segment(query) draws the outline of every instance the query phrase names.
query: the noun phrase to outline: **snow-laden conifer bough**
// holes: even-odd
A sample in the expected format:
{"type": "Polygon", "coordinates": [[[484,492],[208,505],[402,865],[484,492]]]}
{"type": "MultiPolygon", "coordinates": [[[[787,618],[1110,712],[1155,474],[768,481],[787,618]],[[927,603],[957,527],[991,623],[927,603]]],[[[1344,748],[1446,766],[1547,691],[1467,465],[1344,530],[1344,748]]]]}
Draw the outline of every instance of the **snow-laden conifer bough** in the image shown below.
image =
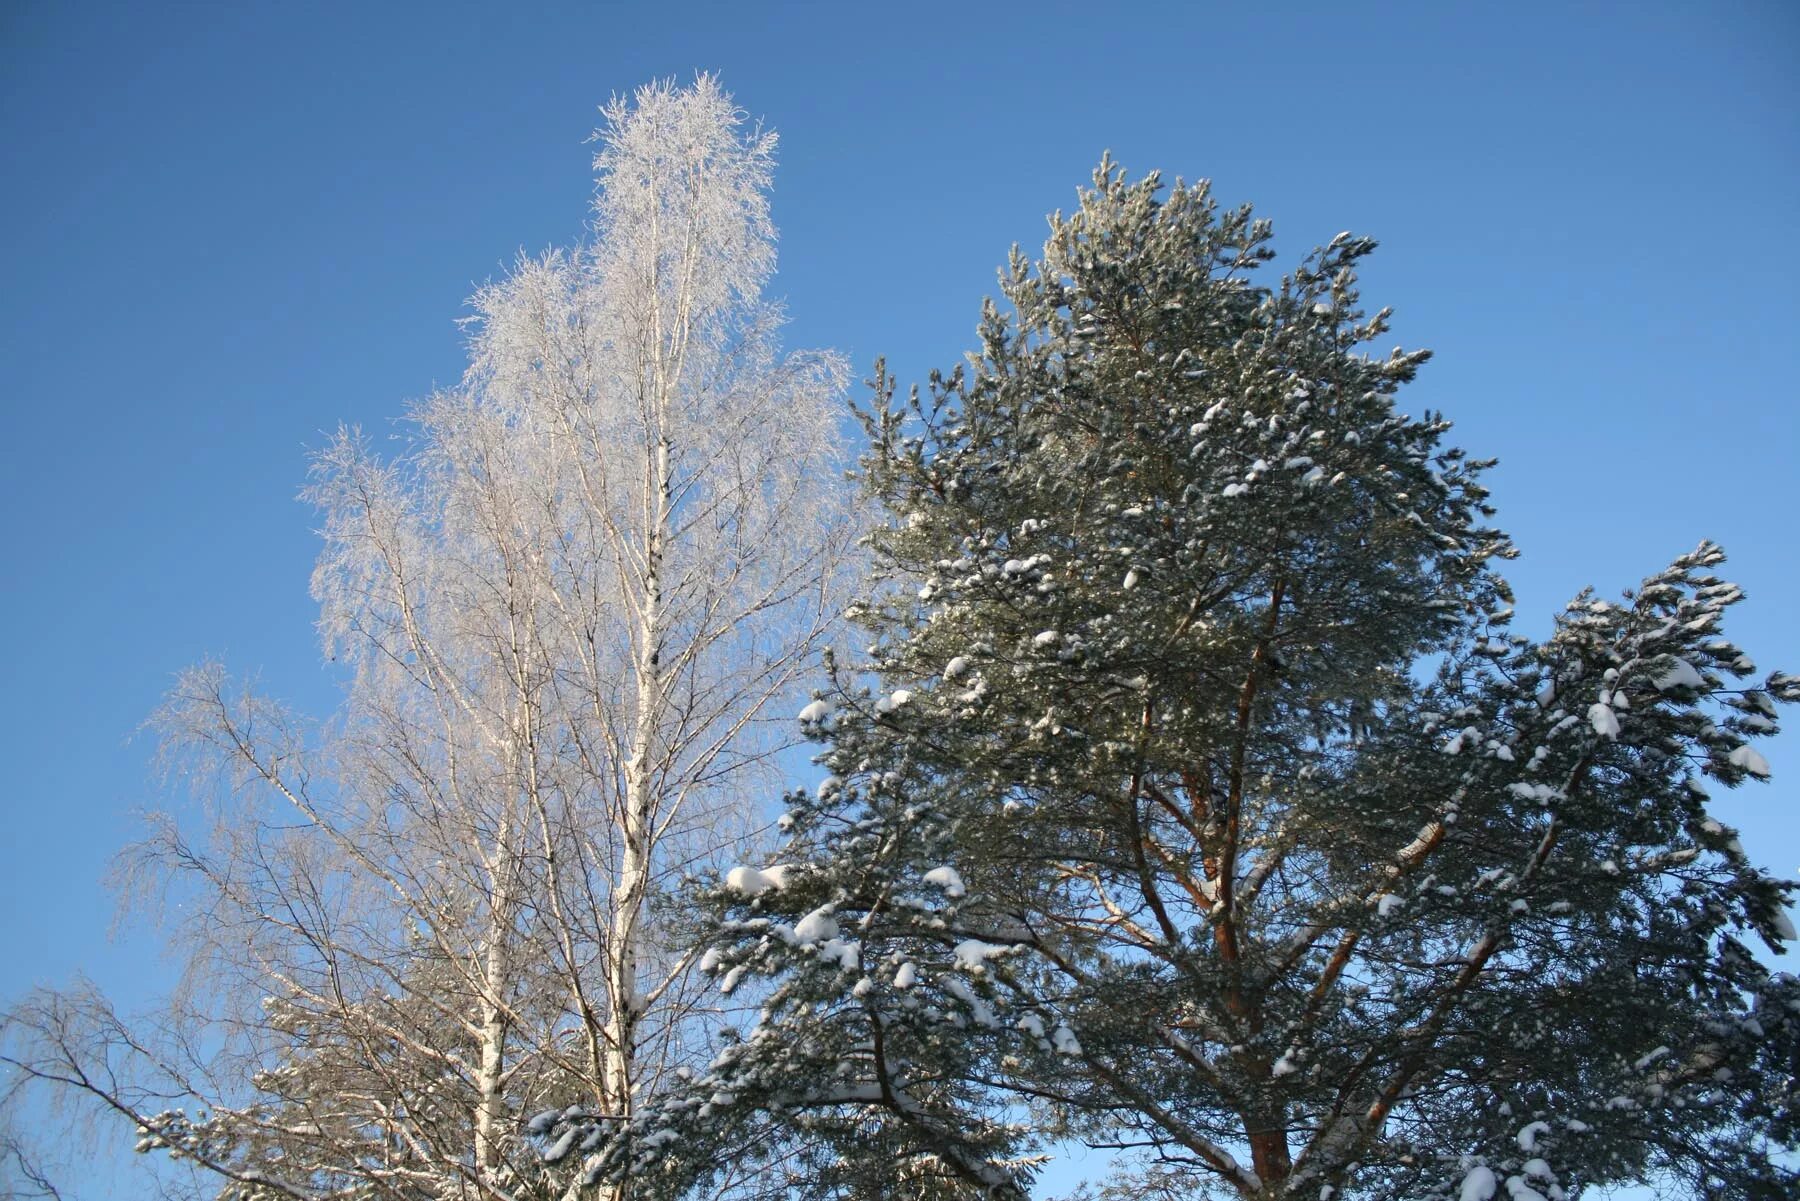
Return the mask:
{"type": "Polygon", "coordinates": [[[1785,949],[1789,884],[1759,872],[1709,806],[1709,791],[1769,774],[1751,740],[1774,731],[1777,703],[1800,698],[1795,677],[1763,675],[1722,629],[1739,591],[1716,575],[1724,553],[1704,543],[1614,602],[1582,591],[1543,642],[1514,633],[1499,564],[1514,552],[1489,519],[1479,462],[1444,444],[1445,420],[1395,409],[1424,352],[1362,353],[1388,326],[1359,308],[1354,267],[1374,243],[1341,234],[1278,281],[1261,277],[1271,233],[1245,209],[1220,210],[1206,187],[1129,180],[1108,162],[1033,265],[1016,252],[972,362],[900,402],[884,378],[862,419],[872,444],[861,475],[888,518],[871,538],[879,585],[856,610],[870,637],[866,659],[835,667],[801,716],[832,786],[789,796],[778,884],[753,867],[713,891],[706,969],[760,1008],[695,1079],[619,1127],[590,1126],[589,1180],[633,1179],[643,1196],[680,1197],[717,1173],[718,1149],[754,1137],[795,1146],[795,1197],[1023,1197],[1053,1137],[1119,1149],[1122,1164],[1098,1196],[1535,1201],[1643,1178],[1696,1197],[1791,1195],[1796,1180],[1770,1153],[1794,1143],[1800,988],[1758,961],[1747,940],[1785,949]]]}

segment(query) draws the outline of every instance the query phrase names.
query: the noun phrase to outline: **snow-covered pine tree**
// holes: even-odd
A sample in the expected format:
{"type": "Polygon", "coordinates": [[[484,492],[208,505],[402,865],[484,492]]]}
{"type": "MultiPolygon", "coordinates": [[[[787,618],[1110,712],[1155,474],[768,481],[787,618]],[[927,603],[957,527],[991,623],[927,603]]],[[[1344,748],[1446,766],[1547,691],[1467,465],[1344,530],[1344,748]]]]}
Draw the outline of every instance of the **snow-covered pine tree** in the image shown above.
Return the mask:
{"type": "Polygon", "coordinates": [[[1788,1196],[1794,1178],[1768,1152],[1793,1144],[1800,988],[1763,967],[1741,940],[1790,941],[1785,884],[1758,872],[1707,806],[1706,780],[1729,788],[1769,770],[1752,745],[1800,683],[1780,673],[1751,684],[1752,662],[1719,632],[1738,591],[1711,574],[1723,554],[1705,544],[1615,603],[1582,593],[1542,644],[1507,633],[1506,538],[1489,528],[1479,463],[1444,445],[1445,421],[1397,414],[1392,399],[1426,354],[1360,354],[1388,325],[1359,311],[1354,268],[1374,243],[1342,234],[1271,288],[1255,282],[1271,234],[1247,209],[1220,211],[1206,187],[1132,182],[1108,161],[1033,268],[1016,252],[971,364],[901,406],[884,382],[869,413],[866,481],[891,518],[872,540],[888,585],[861,610],[874,642],[801,716],[832,775],[792,801],[780,863],[725,876],[708,968],[726,990],[760,990],[762,1015],[700,1078],[589,1162],[592,1180],[627,1172],[671,1195],[710,1169],[709,1148],[754,1128],[813,1147],[811,1196],[868,1197],[905,1176],[907,1196],[1023,1195],[1034,1141],[1065,1136],[1140,1153],[1142,1195],[1255,1198],[1560,1198],[1609,1182],[1657,1177],[1703,1197],[1788,1196]]]}

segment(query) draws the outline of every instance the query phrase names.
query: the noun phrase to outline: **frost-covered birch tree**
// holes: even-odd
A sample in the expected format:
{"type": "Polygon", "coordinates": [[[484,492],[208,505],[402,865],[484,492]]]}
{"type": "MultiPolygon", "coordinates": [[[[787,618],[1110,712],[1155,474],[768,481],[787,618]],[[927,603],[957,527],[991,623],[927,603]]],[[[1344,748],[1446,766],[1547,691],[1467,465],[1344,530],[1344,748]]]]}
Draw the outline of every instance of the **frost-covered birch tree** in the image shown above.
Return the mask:
{"type": "Polygon", "coordinates": [[[1794,886],[1757,870],[1707,795],[1770,774],[1753,741],[1775,730],[1776,703],[1800,699],[1800,678],[1761,674],[1723,630],[1739,591],[1715,573],[1724,554],[1703,544],[1616,601],[1581,592],[1544,641],[1515,634],[1479,462],[1445,443],[1446,421],[1395,408],[1424,353],[1366,354],[1388,319],[1359,310],[1355,268],[1374,243],[1342,234],[1277,281],[1259,282],[1271,232],[1246,209],[1220,210],[1205,187],[1128,180],[1108,163],[1033,264],[1016,254],[969,365],[907,402],[876,396],[864,477],[889,518],[871,539],[886,584],[862,610],[873,645],[799,714],[830,776],[793,798],[777,862],[723,875],[707,963],[724,993],[755,990],[763,1015],[696,1080],[590,1165],[597,1185],[627,1171],[677,1191],[714,1170],[708,1146],[751,1123],[775,1124],[814,1148],[813,1196],[874,1198],[884,1177],[922,1198],[1024,1197],[1045,1141],[1072,1138],[1118,1151],[1124,1164],[1104,1198],[1544,1200],[1638,1179],[1706,1198],[1791,1196],[1796,1178],[1774,1153],[1795,1147],[1800,986],[1750,953],[1753,939],[1780,953],[1795,936],[1783,907],[1794,886]]]}
{"type": "Polygon", "coordinates": [[[542,1158],[526,1145],[525,1121],[546,1106],[625,1122],[703,1051],[715,998],[697,989],[676,892],[684,878],[744,852],[789,740],[793,692],[837,618],[852,526],[839,463],[842,364],[830,354],[780,352],[781,309],[762,295],[776,258],[767,202],[776,145],[705,75],[688,88],[656,83],[604,108],[592,238],[576,249],[529,258],[474,297],[465,379],[415,407],[403,451],[385,460],[352,430],[319,453],[309,495],[322,512],[325,547],[313,580],[327,652],[352,671],[341,713],[311,725],[207,665],[184,673],[156,723],[170,767],[212,802],[205,823],[163,821],[129,859],[136,873],[179,896],[193,969],[175,1029],[140,1034],[93,992],[40,996],[11,1015],[9,1056],[30,1080],[79,1090],[136,1121],[142,1144],[208,1170],[232,1197],[513,1198],[554,1195],[563,1147],[542,1158]]]}

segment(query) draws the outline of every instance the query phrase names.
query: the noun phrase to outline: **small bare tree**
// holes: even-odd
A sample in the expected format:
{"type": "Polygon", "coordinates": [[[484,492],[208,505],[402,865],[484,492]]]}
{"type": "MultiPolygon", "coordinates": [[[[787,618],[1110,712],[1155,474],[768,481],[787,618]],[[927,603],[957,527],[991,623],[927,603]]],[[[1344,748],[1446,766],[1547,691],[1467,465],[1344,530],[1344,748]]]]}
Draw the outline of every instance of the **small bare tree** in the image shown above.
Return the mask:
{"type": "Polygon", "coordinates": [[[134,872],[185,890],[190,1014],[214,1024],[152,1046],[93,995],[40,997],[14,1012],[9,1056],[25,1078],[70,1086],[135,1119],[143,1142],[209,1168],[239,1196],[513,1199],[554,1193],[576,1147],[551,1147],[545,1164],[523,1141],[531,1110],[575,1104],[605,1119],[625,1119],[704,1047],[703,1001],[679,936],[679,883],[749,838],[793,727],[786,701],[835,619],[853,533],[840,464],[838,358],[778,352],[779,308],[761,297],[775,258],[767,201],[776,139],[745,121],[711,77],[686,88],[655,83],[603,110],[594,237],[580,250],[531,258],[476,295],[465,380],[417,406],[409,449],[384,462],[355,431],[342,431],[318,457],[309,496],[323,512],[325,548],[313,580],[327,652],[354,668],[345,705],[331,723],[312,727],[208,665],[186,672],[156,722],[170,762],[215,801],[204,830],[165,820],[128,859],[134,872]]]}

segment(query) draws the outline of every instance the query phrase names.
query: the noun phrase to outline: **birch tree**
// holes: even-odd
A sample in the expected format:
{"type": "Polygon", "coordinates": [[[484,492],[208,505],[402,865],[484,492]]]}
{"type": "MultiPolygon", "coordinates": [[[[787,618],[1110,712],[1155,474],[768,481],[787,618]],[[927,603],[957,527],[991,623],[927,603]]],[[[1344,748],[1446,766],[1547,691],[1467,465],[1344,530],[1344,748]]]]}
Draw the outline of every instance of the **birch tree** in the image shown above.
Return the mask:
{"type": "Polygon", "coordinates": [[[768,203],[776,138],[750,124],[710,76],[684,88],[657,83],[603,109],[592,238],[578,248],[529,258],[474,296],[465,379],[415,406],[404,450],[384,460],[357,431],[343,431],[318,455],[308,495],[322,512],[325,547],[313,579],[326,651],[351,671],[344,708],[326,724],[307,723],[208,664],[185,673],[156,722],[170,766],[212,802],[207,823],[161,822],[129,863],[186,902],[181,934],[193,954],[182,1029],[141,1037],[93,992],[39,997],[11,1017],[11,1059],[27,1078],[83,1091],[138,1123],[141,1149],[162,1149],[225,1180],[222,1196],[512,1198],[553,1194],[563,1150],[541,1159],[525,1145],[524,1120],[545,1105],[624,1123],[706,1047],[708,1010],[680,937],[679,884],[752,838],[791,736],[790,697],[836,619],[852,531],[838,454],[842,365],[832,354],[780,352],[781,308],[762,296],[776,259],[768,203]]]}
{"type": "Polygon", "coordinates": [[[1790,1196],[1800,1050],[1800,985],[1751,954],[1757,940],[1779,955],[1795,937],[1784,907],[1795,886],[1756,869],[1708,797],[1771,773],[1754,741],[1775,731],[1777,703],[1800,699],[1800,678],[1761,672],[1725,631],[1741,592],[1717,574],[1724,552],[1705,543],[1613,601],[1582,591],[1541,641],[1515,632],[1479,462],[1446,442],[1447,421],[1395,408],[1424,353],[1365,353],[1388,319],[1360,310],[1355,269],[1374,243],[1341,234],[1278,280],[1260,281],[1271,232],[1246,209],[1219,209],[1207,188],[1129,179],[1106,164],[1033,264],[1016,254],[967,367],[900,403],[883,391],[867,413],[866,481],[888,516],[871,538],[885,586],[863,608],[872,647],[799,714],[831,776],[790,801],[788,841],[771,867],[740,866],[719,879],[709,964],[724,991],[756,990],[764,1016],[679,1098],[641,1116],[638,1138],[593,1163],[597,1186],[626,1170],[677,1191],[712,1170],[708,1140],[767,1121],[818,1147],[817,1197],[870,1197],[882,1168],[920,1198],[1023,1197],[1048,1140],[1081,1139],[1122,1156],[1104,1198],[1542,1200],[1647,1179],[1701,1198],[1790,1196]]]}

